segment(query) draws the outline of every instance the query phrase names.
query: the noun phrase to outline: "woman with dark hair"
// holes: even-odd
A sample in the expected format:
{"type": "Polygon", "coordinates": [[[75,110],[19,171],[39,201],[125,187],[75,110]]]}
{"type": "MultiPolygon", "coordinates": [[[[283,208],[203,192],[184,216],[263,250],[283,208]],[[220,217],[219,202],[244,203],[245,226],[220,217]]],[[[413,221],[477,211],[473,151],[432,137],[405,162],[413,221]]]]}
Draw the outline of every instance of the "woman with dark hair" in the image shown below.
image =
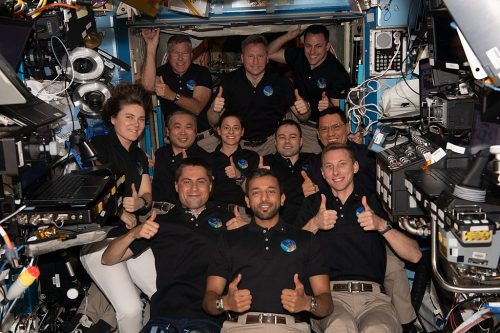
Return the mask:
{"type": "Polygon", "coordinates": [[[82,248],[81,259],[83,265],[96,284],[103,292],[116,310],[119,332],[124,333],[138,333],[142,327],[142,304],[137,287],[143,291],[150,298],[156,290],[156,274],[153,255],[150,249],[139,256],[112,266],[101,265],[101,257],[111,238],[121,235],[136,225],[138,215],[143,215],[149,212],[152,200],[152,189],[150,177],[147,171],[148,165],[147,156],[137,143],[145,128],[146,112],[149,108],[150,95],[139,85],[122,84],[117,86],[113,91],[111,97],[106,103],[103,110],[102,117],[110,130],[108,135],[94,137],[91,142],[97,152],[99,161],[103,164],[110,164],[112,170],[125,175],[124,191],[122,205],[114,219],[117,226],[108,233],[108,239],[101,242],[86,245],[82,248]]]}

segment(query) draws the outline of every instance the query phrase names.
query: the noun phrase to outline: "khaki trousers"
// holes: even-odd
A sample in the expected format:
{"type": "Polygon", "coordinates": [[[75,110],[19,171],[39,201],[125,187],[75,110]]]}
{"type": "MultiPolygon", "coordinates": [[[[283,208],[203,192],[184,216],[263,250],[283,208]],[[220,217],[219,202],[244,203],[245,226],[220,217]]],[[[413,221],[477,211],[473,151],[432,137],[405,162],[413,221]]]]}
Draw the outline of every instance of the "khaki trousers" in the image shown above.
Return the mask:
{"type": "Polygon", "coordinates": [[[258,333],[310,333],[310,328],[308,324],[303,322],[296,323],[294,317],[289,315],[277,314],[278,316],[282,316],[286,317],[286,324],[259,324],[261,323],[253,324],[246,324],[246,318],[248,314],[259,315],[259,313],[254,312],[251,312],[238,316],[238,322],[225,321],[222,328],[221,333],[236,333],[240,332],[251,333],[253,332],[258,333]]]}

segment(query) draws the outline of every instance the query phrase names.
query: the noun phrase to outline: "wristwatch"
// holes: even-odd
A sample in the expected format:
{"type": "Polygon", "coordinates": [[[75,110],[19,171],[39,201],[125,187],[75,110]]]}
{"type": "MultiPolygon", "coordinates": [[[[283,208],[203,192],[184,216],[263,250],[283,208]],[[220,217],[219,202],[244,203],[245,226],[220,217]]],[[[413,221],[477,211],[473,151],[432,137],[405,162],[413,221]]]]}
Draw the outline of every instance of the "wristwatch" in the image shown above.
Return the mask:
{"type": "Polygon", "coordinates": [[[181,96],[179,93],[176,93],[175,98],[174,96],[173,102],[175,102],[179,100],[181,96]]]}
{"type": "Polygon", "coordinates": [[[315,313],[317,310],[318,305],[317,302],[316,298],[313,296],[311,296],[311,308],[310,312],[313,313],[315,313]]]}
{"type": "Polygon", "coordinates": [[[215,305],[217,310],[221,312],[225,311],[224,310],[224,306],[223,299],[222,297],[219,297],[216,301],[215,305]]]}
{"type": "Polygon", "coordinates": [[[385,229],[381,231],[378,232],[382,235],[383,235],[389,231],[393,229],[393,228],[390,222],[387,222],[387,225],[385,229]]]}

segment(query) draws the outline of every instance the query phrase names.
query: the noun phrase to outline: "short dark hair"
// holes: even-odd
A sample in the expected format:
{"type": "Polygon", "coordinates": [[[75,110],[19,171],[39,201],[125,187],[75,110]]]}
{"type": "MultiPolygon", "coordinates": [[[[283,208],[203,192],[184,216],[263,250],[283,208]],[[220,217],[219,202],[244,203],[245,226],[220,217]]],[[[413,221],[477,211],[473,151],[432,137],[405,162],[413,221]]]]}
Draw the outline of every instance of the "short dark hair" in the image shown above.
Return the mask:
{"type": "Polygon", "coordinates": [[[125,106],[135,104],[143,107],[146,115],[151,108],[151,94],[144,89],[141,85],[135,84],[134,85],[123,83],[116,86],[111,92],[111,96],[104,105],[101,116],[105,124],[110,128],[112,128],[111,118],[115,117],[121,110],[125,106]]]}
{"type": "MultiPolygon", "coordinates": [[[[330,107],[326,109],[319,113],[319,118],[318,120],[327,115],[335,115],[335,114],[339,115],[339,116],[344,124],[347,124],[347,117],[344,111],[339,108],[335,107],[330,107]]],[[[318,127],[319,125],[319,120],[318,122],[318,127]]]]}
{"type": "Polygon", "coordinates": [[[307,34],[322,34],[327,42],[329,42],[329,32],[327,28],[325,26],[321,25],[312,25],[310,26],[304,30],[304,38],[305,38],[307,34]]]}
{"type": "Polygon", "coordinates": [[[241,125],[241,128],[244,128],[243,122],[241,117],[238,115],[227,111],[223,113],[219,119],[217,126],[220,127],[225,119],[229,117],[234,117],[238,119],[241,125]]]}
{"type": "Polygon", "coordinates": [[[166,122],[167,128],[169,127],[171,119],[175,116],[178,115],[187,115],[193,118],[195,126],[197,125],[197,116],[193,113],[189,111],[183,110],[178,110],[173,112],[167,116],[167,120],[166,122]]]}
{"type": "Polygon", "coordinates": [[[248,197],[249,185],[250,183],[253,179],[267,176],[271,176],[275,178],[277,180],[279,187],[280,191],[280,195],[284,193],[284,190],[283,185],[280,181],[278,177],[276,176],[272,170],[265,168],[259,168],[252,171],[251,171],[247,178],[245,185],[245,192],[248,197]]]}
{"type": "Polygon", "coordinates": [[[189,36],[185,35],[177,34],[178,35],[173,35],[168,39],[167,46],[167,51],[170,51],[171,49],[171,45],[173,44],[188,43],[191,50],[192,48],[192,44],[190,39],[189,36]]]}
{"type": "Polygon", "coordinates": [[[245,38],[241,43],[241,51],[244,52],[244,49],[250,44],[261,44],[265,46],[266,50],[267,50],[268,45],[268,41],[267,40],[263,35],[257,34],[255,35],[251,35],[245,38]]]}
{"type": "Polygon", "coordinates": [[[299,135],[302,139],[302,131],[300,125],[295,121],[291,119],[285,119],[279,123],[277,128],[275,132],[275,139],[277,136],[278,129],[282,127],[283,126],[288,126],[286,125],[294,126],[298,129],[299,135]]]}
{"type": "Polygon", "coordinates": [[[331,151],[340,150],[346,150],[350,156],[351,159],[353,163],[356,161],[356,157],[353,150],[350,146],[346,144],[335,143],[331,143],[329,144],[323,148],[322,155],[322,164],[323,162],[323,158],[326,153],[331,151]]]}
{"type": "Polygon", "coordinates": [[[177,183],[179,180],[184,168],[190,166],[202,167],[205,169],[210,182],[212,182],[212,169],[210,164],[205,160],[201,158],[193,157],[188,157],[184,159],[183,159],[177,168],[175,172],[175,182],[177,183]]]}

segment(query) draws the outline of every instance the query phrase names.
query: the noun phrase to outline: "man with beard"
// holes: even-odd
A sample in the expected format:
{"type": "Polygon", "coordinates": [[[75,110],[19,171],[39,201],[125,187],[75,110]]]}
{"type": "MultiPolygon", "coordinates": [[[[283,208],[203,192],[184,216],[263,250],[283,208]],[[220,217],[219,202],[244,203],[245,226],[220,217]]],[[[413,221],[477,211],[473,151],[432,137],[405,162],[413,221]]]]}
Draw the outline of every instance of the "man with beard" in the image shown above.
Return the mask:
{"type": "Polygon", "coordinates": [[[279,210],[285,199],[278,180],[269,169],[257,169],[250,174],[246,184],[246,204],[254,212],[254,217],[249,225],[222,235],[208,272],[207,285],[203,304],[204,310],[213,315],[219,315],[227,311],[238,315],[233,321],[226,321],[221,332],[310,332],[310,328],[298,314],[311,313],[319,317],[327,316],[333,309],[322,253],[318,243],[310,233],[287,224],[280,218],[279,210]]]}
{"type": "Polygon", "coordinates": [[[309,159],[314,155],[310,153],[300,153],[303,141],[301,128],[298,123],[290,119],[288,119],[281,122],[275,134],[276,153],[264,156],[263,160],[265,166],[269,166],[270,168],[278,178],[283,187],[286,200],[280,211],[280,215],[286,223],[294,223],[296,217],[304,198],[302,187],[303,180],[301,172],[308,169],[309,159]]]}

